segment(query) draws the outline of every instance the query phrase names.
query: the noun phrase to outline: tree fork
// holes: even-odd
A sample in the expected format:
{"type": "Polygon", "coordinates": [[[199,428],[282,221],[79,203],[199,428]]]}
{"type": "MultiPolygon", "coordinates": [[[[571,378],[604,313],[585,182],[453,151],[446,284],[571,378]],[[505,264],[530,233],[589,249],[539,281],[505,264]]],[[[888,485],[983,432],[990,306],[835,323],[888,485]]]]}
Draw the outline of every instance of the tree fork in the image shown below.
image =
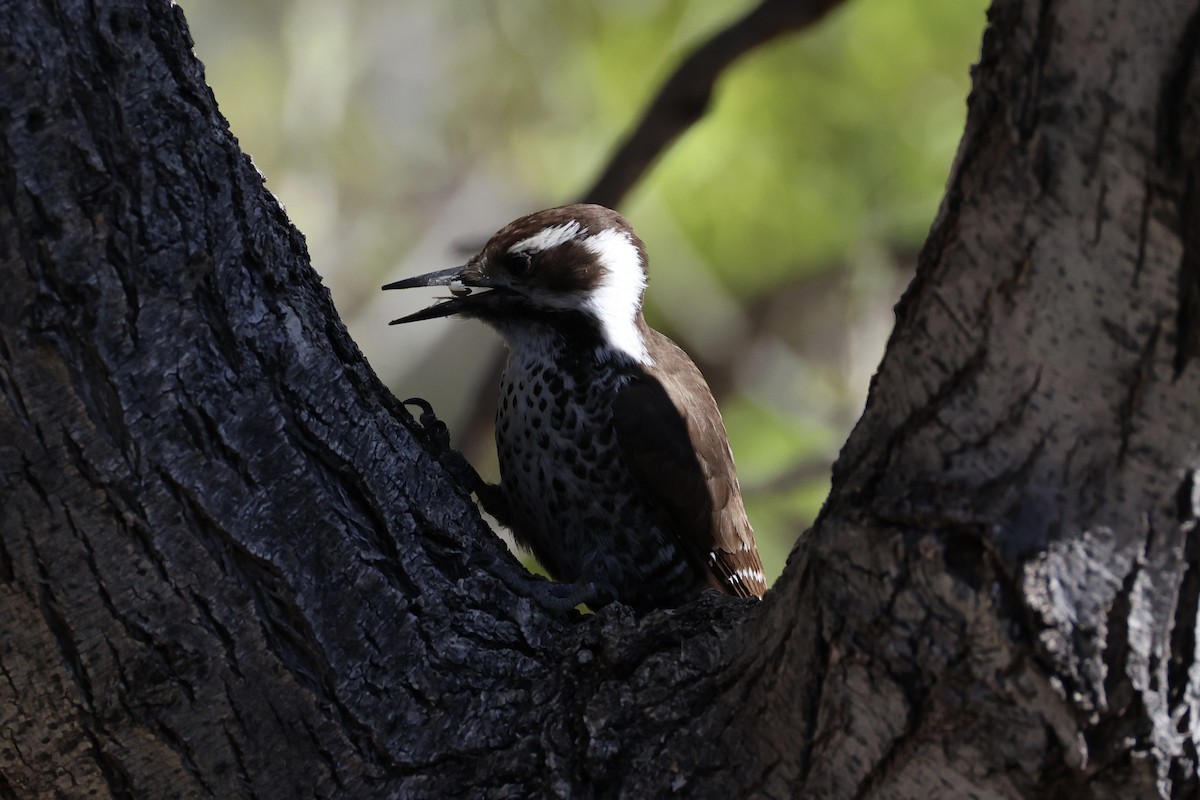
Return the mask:
{"type": "Polygon", "coordinates": [[[825,510],[762,605],[713,598],[638,619],[617,607],[587,619],[551,617],[506,588],[521,574],[417,437],[408,415],[376,378],[341,325],[296,233],[217,113],[178,9],[158,2],[52,0],[0,7],[0,432],[0,796],[220,797],[517,795],[947,797],[1194,795],[1200,668],[1196,668],[1198,455],[1196,324],[1197,9],[1181,0],[1002,0],[993,6],[958,160],[863,416],[841,454],[825,510]]]}

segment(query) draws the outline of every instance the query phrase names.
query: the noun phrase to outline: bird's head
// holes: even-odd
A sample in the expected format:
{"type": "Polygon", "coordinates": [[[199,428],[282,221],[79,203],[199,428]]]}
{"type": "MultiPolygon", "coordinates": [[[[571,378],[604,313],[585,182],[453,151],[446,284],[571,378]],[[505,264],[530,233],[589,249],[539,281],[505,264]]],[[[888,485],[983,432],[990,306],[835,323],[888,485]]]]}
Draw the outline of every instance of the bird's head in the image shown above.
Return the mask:
{"type": "Polygon", "coordinates": [[[601,343],[640,362],[647,359],[641,316],[643,294],[646,286],[646,258],[644,246],[627,221],[614,211],[598,205],[576,204],[540,211],[513,221],[493,235],[481,252],[461,266],[417,276],[383,286],[383,290],[447,285],[452,296],[432,306],[391,322],[397,324],[453,315],[477,318],[494,326],[514,345],[533,328],[548,328],[561,332],[581,329],[597,337],[601,343]]]}

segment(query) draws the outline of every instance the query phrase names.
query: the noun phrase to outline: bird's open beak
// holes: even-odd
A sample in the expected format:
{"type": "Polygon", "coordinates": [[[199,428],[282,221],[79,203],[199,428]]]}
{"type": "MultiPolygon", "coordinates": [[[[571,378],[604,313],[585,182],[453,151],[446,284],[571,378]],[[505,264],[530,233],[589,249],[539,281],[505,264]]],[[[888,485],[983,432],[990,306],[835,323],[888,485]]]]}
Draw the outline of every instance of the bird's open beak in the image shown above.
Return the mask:
{"type": "Polygon", "coordinates": [[[393,320],[388,324],[393,325],[467,313],[483,305],[495,286],[472,265],[468,264],[400,280],[383,286],[383,290],[441,286],[450,286],[451,296],[434,305],[409,315],[393,320]]]}

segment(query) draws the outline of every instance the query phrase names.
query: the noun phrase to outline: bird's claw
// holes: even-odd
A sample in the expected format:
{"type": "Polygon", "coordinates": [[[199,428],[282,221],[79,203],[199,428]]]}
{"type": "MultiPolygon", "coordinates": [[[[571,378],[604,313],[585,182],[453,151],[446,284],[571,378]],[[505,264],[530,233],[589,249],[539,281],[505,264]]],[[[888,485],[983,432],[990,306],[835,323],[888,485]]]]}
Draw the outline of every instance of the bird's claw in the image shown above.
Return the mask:
{"type": "Polygon", "coordinates": [[[546,611],[555,614],[565,614],[585,604],[594,611],[599,609],[618,599],[616,588],[607,583],[583,581],[571,583],[553,581],[522,571],[518,574],[501,564],[496,556],[478,554],[474,560],[490,574],[497,578],[511,591],[518,596],[527,598],[546,611]]]}
{"type": "Polygon", "coordinates": [[[432,448],[436,458],[449,473],[458,485],[470,492],[478,492],[485,483],[477,472],[460,452],[452,448],[447,425],[437,417],[430,403],[422,398],[414,397],[401,401],[404,406],[416,406],[422,410],[417,419],[420,425],[426,441],[432,448]]]}
{"type": "Polygon", "coordinates": [[[537,583],[526,595],[538,602],[545,609],[559,613],[563,613],[582,604],[595,611],[617,600],[618,596],[614,587],[605,582],[590,582],[564,583],[548,581],[537,583]]]}
{"type": "Polygon", "coordinates": [[[430,403],[421,397],[413,397],[401,401],[404,406],[416,406],[422,410],[417,420],[429,441],[439,447],[442,451],[450,449],[450,439],[447,425],[437,417],[430,403]]]}

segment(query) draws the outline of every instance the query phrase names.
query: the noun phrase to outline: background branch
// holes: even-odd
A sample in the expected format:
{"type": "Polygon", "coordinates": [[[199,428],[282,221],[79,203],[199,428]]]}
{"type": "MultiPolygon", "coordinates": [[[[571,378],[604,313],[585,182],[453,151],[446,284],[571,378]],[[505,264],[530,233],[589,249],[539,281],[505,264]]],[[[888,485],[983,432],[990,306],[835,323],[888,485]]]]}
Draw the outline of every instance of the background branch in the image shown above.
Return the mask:
{"type": "Polygon", "coordinates": [[[781,36],[804,28],[819,20],[842,0],[765,0],[744,16],[718,32],[697,48],[683,61],[658,92],[633,130],[611,157],[596,182],[580,196],[580,202],[589,202],[616,208],[665,150],[690,127],[700,120],[708,110],[716,82],[723,72],[743,55],[781,36]]]}

